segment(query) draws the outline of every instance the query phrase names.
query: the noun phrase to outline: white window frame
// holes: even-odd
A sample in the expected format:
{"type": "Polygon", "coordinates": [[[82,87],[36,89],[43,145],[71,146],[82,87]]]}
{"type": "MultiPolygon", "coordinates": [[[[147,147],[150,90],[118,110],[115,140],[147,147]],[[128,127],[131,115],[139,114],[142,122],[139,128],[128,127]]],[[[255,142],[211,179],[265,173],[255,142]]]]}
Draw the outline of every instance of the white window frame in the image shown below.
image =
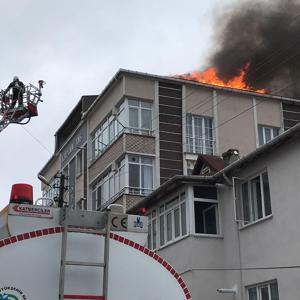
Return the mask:
{"type": "Polygon", "coordinates": [[[127,108],[126,120],[128,121],[126,128],[127,128],[127,132],[133,133],[140,134],[152,135],[153,131],[153,105],[151,102],[135,99],[126,98],[124,102],[125,102],[125,109],[127,108]],[[137,109],[138,111],[138,127],[130,127],[129,124],[129,112],[130,108],[137,109]],[[142,128],[142,112],[143,110],[150,111],[151,113],[151,127],[149,128],[142,128]],[[130,104],[130,100],[139,102],[138,103],[138,105],[134,105],[130,104]],[[151,104],[149,105],[152,107],[143,107],[143,103],[151,104]]]}
{"type": "MultiPolygon", "coordinates": [[[[221,236],[221,217],[220,213],[219,202],[217,199],[213,199],[199,198],[194,197],[193,202],[194,224],[194,234],[198,236],[212,236],[216,237],[217,236],[221,236]],[[202,202],[211,203],[216,205],[216,207],[215,209],[217,210],[216,215],[216,223],[217,233],[215,234],[204,233],[200,233],[196,232],[196,227],[195,208],[195,204],[194,202],[202,202]]],[[[204,217],[204,215],[201,216],[204,217]]],[[[206,208],[205,210],[207,210],[206,208]]],[[[205,223],[204,224],[205,226],[205,223]]]]}
{"type": "Polygon", "coordinates": [[[119,113],[118,112],[117,116],[111,115],[102,120],[102,121],[99,126],[95,129],[91,136],[92,159],[93,160],[97,159],[103,152],[105,152],[108,147],[123,133],[124,129],[122,126],[120,128],[118,120],[119,113]],[[105,130],[107,130],[108,139],[107,143],[103,140],[104,135],[103,135],[105,130]],[[113,127],[114,125],[113,135],[111,135],[111,131],[110,129],[113,123],[113,127]],[[96,144],[98,145],[96,148],[96,144]]]}
{"type": "Polygon", "coordinates": [[[270,142],[273,139],[278,136],[280,132],[280,128],[279,127],[263,125],[262,124],[258,124],[258,145],[260,146],[265,144],[270,141],[266,141],[266,130],[269,129],[270,131],[270,135],[271,137],[270,142]],[[261,145],[259,139],[260,133],[259,135],[260,130],[262,130],[262,134],[263,142],[261,145]],[[275,135],[275,130],[279,131],[277,135],[275,135]]]}
{"type": "Polygon", "coordinates": [[[155,250],[169,245],[181,239],[189,234],[188,217],[188,205],[187,196],[187,191],[182,191],[175,196],[175,195],[162,203],[157,207],[151,210],[148,215],[149,221],[148,243],[147,246],[151,249],[155,250]],[[175,210],[179,208],[179,235],[175,238],[175,210]],[[171,213],[171,230],[172,237],[168,242],[167,237],[167,217],[171,213]],[[182,212],[181,208],[184,203],[185,207],[185,233],[183,234],[182,212]],[[156,238],[155,242],[157,246],[153,248],[153,225],[156,221],[156,238]],[[164,221],[163,228],[164,242],[165,243],[161,244],[161,218],[162,216],[164,221]],[[173,201],[177,202],[167,209],[167,205],[173,201]],[[164,208],[161,210],[162,206],[164,208]],[[150,240],[150,245],[148,244],[150,240]]]}
{"type": "Polygon", "coordinates": [[[246,180],[241,182],[240,187],[240,202],[242,217],[242,226],[244,226],[255,223],[260,220],[267,218],[272,215],[271,194],[270,192],[270,195],[271,214],[267,215],[266,216],[265,205],[265,197],[263,187],[263,182],[262,175],[267,172],[269,187],[269,191],[270,191],[270,187],[269,178],[267,170],[263,170],[250,177],[246,180]],[[262,217],[258,218],[258,212],[254,210],[257,209],[257,204],[254,204],[254,208],[253,205],[252,192],[251,187],[251,183],[253,179],[257,178],[258,176],[260,179],[260,191],[261,201],[262,213],[262,217]],[[247,184],[248,192],[248,198],[250,213],[250,221],[246,221],[245,219],[244,212],[244,203],[242,187],[245,184],[247,184]],[[257,218],[256,216],[257,213],[257,218]]]}
{"type": "Polygon", "coordinates": [[[154,169],[154,158],[151,156],[136,154],[129,154],[127,155],[126,156],[126,163],[128,171],[127,181],[128,193],[131,194],[137,195],[141,195],[145,196],[150,194],[153,190],[154,186],[154,178],[155,174],[154,169]],[[147,166],[152,168],[152,188],[148,189],[142,187],[142,166],[147,166]],[[131,187],[129,184],[129,176],[130,178],[129,170],[129,166],[132,165],[138,165],[139,167],[139,172],[140,176],[139,181],[139,187],[131,187]],[[129,160],[129,156],[134,156],[138,157],[138,162],[130,162],[129,160]],[[149,159],[151,159],[151,164],[143,163],[141,161],[143,157],[149,159]]]}
{"type": "Polygon", "coordinates": [[[197,115],[191,114],[187,114],[186,117],[186,148],[188,153],[204,154],[213,155],[215,152],[215,141],[213,129],[213,119],[212,117],[197,115]],[[198,137],[196,137],[195,128],[195,119],[201,119],[202,129],[202,138],[198,137]],[[205,125],[205,120],[210,120],[211,122],[211,126],[210,130],[212,131],[212,137],[211,141],[207,136],[206,138],[205,125]],[[202,151],[198,151],[197,148],[196,144],[196,140],[197,140],[201,141],[202,145],[202,151]],[[192,135],[189,135],[188,125],[189,126],[193,127],[192,128],[192,135]],[[191,118],[192,123],[188,124],[188,118],[191,118]],[[192,146],[190,143],[190,139],[192,139],[192,146]],[[210,148],[209,143],[213,144],[210,148]],[[211,151],[207,150],[211,148],[211,151]]]}
{"type": "Polygon", "coordinates": [[[278,289],[278,282],[276,280],[272,280],[272,281],[261,283],[255,285],[249,286],[246,288],[247,292],[247,300],[250,300],[249,291],[250,290],[256,288],[257,300],[262,300],[261,290],[266,287],[268,288],[268,292],[269,300],[275,300],[271,298],[271,286],[272,284],[276,284],[277,286],[277,291],[278,289]]]}
{"type": "Polygon", "coordinates": [[[97,183],[92,185],[92,195],[93,209],[98,210],[100,210],[110,204],[111,202],[122,194],[123,194],[126,188],[126,181],[125,166],[126,162],[125,158],[123,158],[117,163],[116,163],[118,167],[114,171],[113,169],[108,173],[100,179],[99,179],[97,183]],[[104,198],[103,200],[102,196],[104,184],[108,184],[108,197],[107,201],[103,202],[104,198]],[[120,181],[121,176],[120,175],[124,176],[124,184],[125,186],[121,188],[120,181]],[[98,189],[101,188],[101,198],[99,202],[98,195],[98,189]],[[111,191],[111,180],[113,180],[113,191],[111,191]],[[118,181],[118,185],[116,185],[116,181],[118,181]],[[116,190],[116,186],[118,186],[118,190],[116,190]]]}

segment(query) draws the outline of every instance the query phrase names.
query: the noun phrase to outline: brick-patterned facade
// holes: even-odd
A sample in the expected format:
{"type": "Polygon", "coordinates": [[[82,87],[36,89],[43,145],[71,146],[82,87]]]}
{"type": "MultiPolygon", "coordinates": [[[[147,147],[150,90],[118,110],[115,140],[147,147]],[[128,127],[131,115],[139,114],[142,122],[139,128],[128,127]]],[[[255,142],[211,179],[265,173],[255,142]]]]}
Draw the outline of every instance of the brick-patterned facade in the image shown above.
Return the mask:
{"type": "Polygon", "coordinates": [[[92,163],[89,168],[89,182],[91,182],[99,175],[113,162],[121,156],[124,151],[123,144],[124,135],[121,135],[113,144],[108,147],[102,155],[93,162],[92,163]]]}
{"type": "Polygon", "coordinates": [[[125,145],[125,151],[128,152],[132,152],[150,154],[155,154],[155,138],[151,136],[138,135],[132,134],[126,134],[125,145]]]}
{"type": "Polygon", "coordinates": [[[134,206],[140,201],[144,198],[144,196],[136,195],[134,195],[126,194],[125,197],[126,210],[128,210],[134,206]]]}

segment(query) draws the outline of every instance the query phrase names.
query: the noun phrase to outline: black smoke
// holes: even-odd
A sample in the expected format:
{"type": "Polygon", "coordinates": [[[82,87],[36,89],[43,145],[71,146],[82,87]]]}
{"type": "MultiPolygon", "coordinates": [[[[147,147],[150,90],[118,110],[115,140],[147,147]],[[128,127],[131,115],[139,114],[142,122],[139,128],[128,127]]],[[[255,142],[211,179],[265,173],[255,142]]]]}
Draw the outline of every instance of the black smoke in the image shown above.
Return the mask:
{"type": "Polygon", "coordinates": [[[300,5],[299,1],[293,0],[272,0],[268,1],[250,1],[239,4],[217,18],[216,26],[217,38],[216,52],[212,55],[210,63],[216,68],[218,76],[226,82],[235,76],[239,75],[242,68],[248,65],[245,81],[249,88],[254,89],[267,89],[268,93],[300,98],[300,5]]]}

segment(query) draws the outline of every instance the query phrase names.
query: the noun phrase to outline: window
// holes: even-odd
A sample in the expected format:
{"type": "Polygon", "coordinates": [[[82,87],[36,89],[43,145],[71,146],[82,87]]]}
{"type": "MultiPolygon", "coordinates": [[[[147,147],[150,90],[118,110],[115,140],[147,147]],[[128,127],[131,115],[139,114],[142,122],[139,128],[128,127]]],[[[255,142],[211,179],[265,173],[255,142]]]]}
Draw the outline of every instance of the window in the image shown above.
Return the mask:
{"type": "Polygon", "coordinates": [[[212,125],[212,118],[188,114],[186,118],[186,136],[187,152],[193,153],[206,154],[212,155],[214,152],[214,143],[212,125]]]}
{"type": "Polygon", "coordinates": [[[183,236],[187,234],[186,214],[186,210],[185,193],[181,193],[181,194],[169,201],[163,204],[158,208],[154,209],[149,215],[148,247],[151,249],[155,249],[159,246],[162,246],[183,236]]]}
{"type": "Polygon", "coordinates": [[[241,184],[241,195],[242,213],[244,224],[248,224],[272,214],[270,194],[268,175],[266,171],[260,174],[241,184]]]}
{"type": "Polygon", "coordinates": [[[118,108],[118,112],[116,116],[112,115],[109,117],[105,118],[91,136],[92,144],[92,159],[95,159],[105,151],[107,147],[115,141],[119,135],[125,131],[132,133],[152,135],[152,103],[144,101],[138,100],[133,100],[125,99],[122,103],[118,108]]]}
{"type": "Polygon", "coordinates": [[[113,199],[123,191],[125,186],[125,179],[124,181],[125,173],[125,159],[118,162],[115,170],[113,170],[103,177],[94,185],[92,189],[92,193],[93,209],[96,210],[100,210],[102,206],[108,205],[111,201],[113,199]]]}
{"type": "Polygon", "coordinates": [[[258,125],[258,134],[259,144],[260,146],[268,142],[273,139],[279,135],[279,128],[275,127],[266,126],[260,125],[258,125]]]}
{"type": "Polygon", "coordinates": [[[142,101],[138,100],[127,100],[128,110],[128,120],[127,125],[129,132],[141,134],[150,134],[152,130],[152,103],[142,101]]]}
{"type": "Polygon", "coordinates": [[[129,180],[129,193],[135,194],[148,195],[153,189],[153,159],[148,157],[136,155],[128,155],[129,180]]]}
{"type": "Polygon", "coordinates": [[[124,128],[120,125],[122,124],[118,121],[119,115],[118,113],[117,117],[113,116],[111,116],[105,119],[92,135],[92,159],[95,159],[120,135],[124,128]]]}
{"type": "Polygon", "coordinates": [[[248,295],[248,299],[251,300],[279,300],[278,286],[277,282],[273,282],[269,283],[266,283],[254,286],[247,288],[248,295]]]}
{"type": "Polygon", "coordinates": [[[76,157],[76,176],[80,176],[82,174],[83,166],[83,160],[82,156],[83,152],[81,149],[77,154],[76,157]]]}

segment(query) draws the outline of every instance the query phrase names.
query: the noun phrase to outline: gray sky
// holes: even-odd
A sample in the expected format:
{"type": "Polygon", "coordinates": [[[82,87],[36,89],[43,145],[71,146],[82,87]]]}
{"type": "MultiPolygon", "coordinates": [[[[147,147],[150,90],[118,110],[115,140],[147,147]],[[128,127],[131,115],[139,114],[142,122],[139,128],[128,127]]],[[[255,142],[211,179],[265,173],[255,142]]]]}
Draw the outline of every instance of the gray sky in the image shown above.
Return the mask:
{"type": "Polygon", "coordinates": [[[39,117],[32,119],[30,123],[23,128],[19,125],[11,125],[0,133],[0,208],[8,203],[12,184],[20,182],[33,184],[35,198],[40,196],[40,185],[36,175],[54,151],[54,134],[83,94],[99,94],[117,70],[122,68],[162,75],[179,74],[204,67],[208,55],[213,48],[213,27],[215,15],[233,0],[212,0],[208,1],[194,0],[159,0],[146,1],[138,0],[112,0],[108,1],[96,0],[0,0],[1,17],[0,22],[1,41],[0,52],[0,90],[5,88],[16,74],[25,83],[35,83],[41,78],[47,83],[44,89],[44,103],[39,104],[39,117]],[[24,130],[30,131],[30,135],[24,130]],[[35,140],[32,135],[41,143],[35,140]]]}

